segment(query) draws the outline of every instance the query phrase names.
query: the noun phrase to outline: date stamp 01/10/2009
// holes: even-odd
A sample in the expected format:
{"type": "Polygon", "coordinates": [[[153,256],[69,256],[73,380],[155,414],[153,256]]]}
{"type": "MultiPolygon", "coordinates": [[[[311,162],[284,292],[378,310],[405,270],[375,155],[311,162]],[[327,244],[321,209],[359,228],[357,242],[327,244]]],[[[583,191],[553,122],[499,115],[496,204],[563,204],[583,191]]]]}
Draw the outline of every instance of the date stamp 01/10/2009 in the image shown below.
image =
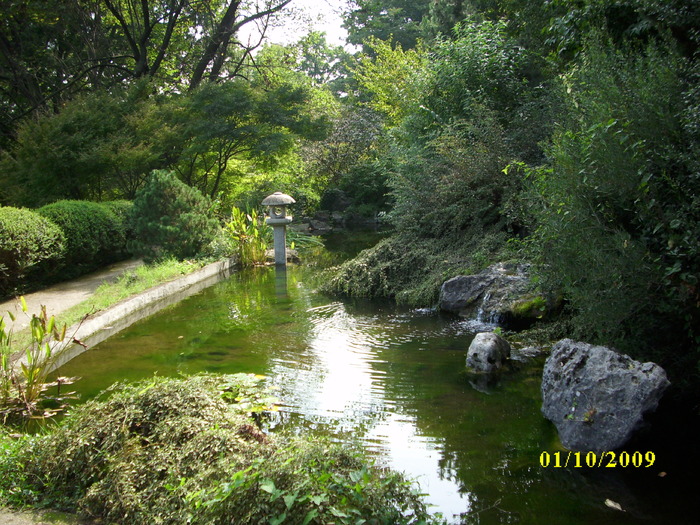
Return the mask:
{"type": "Polygon", "coordinates": [[[624,451],[618,453],[611,451],[600,452],[560,451],[551,453],[544,450],[540,455],[539,459],[541,468],[564,468],[568,467],[581,468],[614,468],[618,467],[627,468],[631,467],[636,468],[647,468],[653,466],[656,459],[654,452],[649,451],[644,453],[636,451],[631,453],[624,451]]]}

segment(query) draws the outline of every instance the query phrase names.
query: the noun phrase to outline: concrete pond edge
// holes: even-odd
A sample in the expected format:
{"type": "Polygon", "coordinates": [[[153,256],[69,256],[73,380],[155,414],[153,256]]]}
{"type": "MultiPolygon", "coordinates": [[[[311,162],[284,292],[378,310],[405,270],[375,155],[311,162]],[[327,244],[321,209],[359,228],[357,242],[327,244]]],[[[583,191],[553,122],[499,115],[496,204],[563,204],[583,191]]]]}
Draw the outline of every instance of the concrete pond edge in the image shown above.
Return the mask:
{"type": "Polygon", "coordinates": [[[229,277],[235,268],[235,260],[231,258],[206,265],[200,269],[171,281],[165,282],[119,302],[68,328],[66,332],[67,337],[75,338],[86,346],[74,343],[64,346],[58,342],[54,348],[58,351],[52,365],[52,371],[137,321],[155,313],[229,277]]]}

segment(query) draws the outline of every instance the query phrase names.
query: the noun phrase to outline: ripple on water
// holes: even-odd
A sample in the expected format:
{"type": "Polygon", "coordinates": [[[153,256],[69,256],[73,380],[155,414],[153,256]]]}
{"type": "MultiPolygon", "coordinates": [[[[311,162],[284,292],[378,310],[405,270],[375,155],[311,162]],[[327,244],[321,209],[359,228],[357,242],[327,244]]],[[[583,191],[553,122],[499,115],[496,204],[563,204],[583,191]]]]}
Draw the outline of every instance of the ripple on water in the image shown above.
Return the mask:
{"type": "MultiPolygon", "coordinates": [[[[77,358],[61,375],[84,376],[75,386],[93,395],[116,380],[212,370],[224,373],[247,372],[265,373],[281,389],[278,395],[285,405],[270,417],[270,428],[284,427],[298,433],[319,432],[341,443],[358,442],[383,463],[418,479],[430,502],[448,518],[473,509],[475,517],[490,522],[519,517],[525,522],[546,522],[555,514],[567,525],[611,523],[608,509],[602,503],[605,498],[616,499],[616,489],[606,487],[604,498],[582,495],[581,484],[567,471],[543,471],[536,461],[542,450],[557,450],[556,434],[540,413],[539,375],[523,369],[512,370],[482,394],[469,384],[470,377],[462,373],[466,351],[475,331],[493,330],[494,325],[442,316],[431,310],[403,311],[390,307],[329,301],[294,283],[294,269],[290,269],[288,294],[281,297],[263,271],[250,278],[233,279],[138,324],[77,358]],[[562,480],[573,480],[568,487],[562,480]]],[[[664,497],[680,509],[687,498],[674,497],[668,491],[664,497]]]]}

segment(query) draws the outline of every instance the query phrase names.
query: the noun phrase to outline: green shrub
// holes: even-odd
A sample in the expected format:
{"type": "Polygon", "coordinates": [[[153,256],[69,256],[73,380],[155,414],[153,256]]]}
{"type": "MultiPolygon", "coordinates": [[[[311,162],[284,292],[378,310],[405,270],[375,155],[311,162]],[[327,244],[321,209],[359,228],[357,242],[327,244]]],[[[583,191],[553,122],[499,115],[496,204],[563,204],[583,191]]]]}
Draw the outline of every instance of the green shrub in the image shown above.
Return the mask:
{"type": "Polygon", "coordinates": [[[344,191],[344,196],[350,200],[351,204],[346,211],[366,217],[372,217],[379,213],[388,209],[388,197],[389,189],[387,185],[387,168],[380,163],[359,162],[350,168],[339,183],[339,190],[344,191]]]}
{"type": "Polygon", "coordinates": [[[211,201],[196,189],[188,186],[176,178],[174,173],[156,169],[149,177],[144,187],[138,192],[134,201],[133,220],[135,239],[128,243],[128,247],[134,254],[142,257],[148,262],[172,256],[181,259],[195,256],[214,238],[219,229],[219,223],[210,215],[211,201]]]}
{"type": "Polygon", "coordinates": [[[50,265],[54,265],[60,261],[65,249],[65,237],[63,231],[50,220],[30,210],[7,207],[1,207],[0,212],[0,294],[4,295],[10,293],[26,277],[39,277],[50,265]]]}
{"type": "MultiPolygon", "coordinates": [[[[116,385],[108,391],[109,398],[90,401],[70,414],[56,430],[15,453],[23,456],[18,460],[4,462],[27,482],[20,487],[27,493],[39,493],[45,502],[70,508],[112,522],[139,524],[180,523],[204,524],[313,523],[357,523],[361,520],[387,524],[416,523],[429,519],[424,504],[401,474],[373,467],[357,453],[324,440],[264,435],[249,416],[250,412],[268,408],[273,401],[260,376],[238,374],[230,376],[200,375],[184,379],[156,378],[132,385],[116,385]]],[[[0,494],[17,484],[14,480],[0,479],[0,494]]]]}
{"type": "Polygon", "coordinates": [[[0,481],[0,500],[3,505],[14,507],[23,507],[38,502],[40,496],[31,489],[31,484],[27,478],[26,463],[24,452],[33,438],[27,435],[18,438],[16,434],[10,435],[11,429],[7,427],[0,427],[0,481]]]}
{"type": "Polygon", "coordinates": [[[134,239],[134,230],[132,221],[133,207],[133,201],[125,200],[117,200],[115,201],[109,201],[101,202],[100,204],[108,209],[116,216],[119,221],[120,228],[123,232],[123,236],[125,240],[123,249],[126,250],[126,242],[134,239]]]}
{"type": "Polygon", "coordinates": [[[63,231],[66,237],[66,249],[63,272],[67,276],[73,276],[85,273],[107,263],[117,260],[124,251],[125,243],[125,235],[119,219],[110,209],[98,203],[86,201],[64,200],[47,205],[36,211],[56,223],[63,231]]]}
{"type": "Polygon", "coordinates": [[[700,197],[697,156],[700,137],[684,126],[683,113],[692,107],[693,97],[687,92],[687,63],[667,44],[654,44],[642,50],[615,48],[601,35],[588,42],[576,67],[563,79],[570,104],[550,146],[551,168],[536,171],[529,175],[541,199],[532,208],[540,224],[535,239],[541,255],[543,276],[563,291],[572,308],[577,337],[613,346],[640,359],[653,359],[667,368],[676,384],[692,377],[697,381],[700,352],[698,276],[700,272],[700,197]]]}

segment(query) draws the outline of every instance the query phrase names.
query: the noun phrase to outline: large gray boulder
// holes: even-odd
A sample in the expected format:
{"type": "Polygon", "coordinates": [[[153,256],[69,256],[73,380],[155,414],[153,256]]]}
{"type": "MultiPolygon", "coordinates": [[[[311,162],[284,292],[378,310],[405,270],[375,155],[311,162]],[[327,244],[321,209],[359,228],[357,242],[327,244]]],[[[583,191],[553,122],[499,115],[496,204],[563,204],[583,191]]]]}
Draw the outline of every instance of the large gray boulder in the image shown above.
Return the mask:
{"type": "Polygon", "coordinates": [[[470,345],[467,354],[466,365],[471,371],[483,373],[490,373],[498,371],[505,363],[509,359],[511,352],[510,344],[504,339],[495,333],[489,332],[483,332],[477,334],[470,345]]]}
{"type": "Polygon", "coordinates": [[[555,307],[552,300],[537,293],[529,275],[529,264],[497,263],[476,274],[457,276],[443,283],[440,293],[439,306],[441,310],[450,312],[485,323],[516,324],[520,321],[531,321],[544,315],[555,307]]]}
{"type": "Polygon", "coordinates": [[[623,446],[644,423],[644,415],[655,410],[664,391],[670,384],[663,369],[655,363],[641,363],[605,347],[565,339],[556,343],[544,367],[542,383],[543,413],[557,428],[562,444],[571,450],[600,452],[618,449],[623,446]]]}

